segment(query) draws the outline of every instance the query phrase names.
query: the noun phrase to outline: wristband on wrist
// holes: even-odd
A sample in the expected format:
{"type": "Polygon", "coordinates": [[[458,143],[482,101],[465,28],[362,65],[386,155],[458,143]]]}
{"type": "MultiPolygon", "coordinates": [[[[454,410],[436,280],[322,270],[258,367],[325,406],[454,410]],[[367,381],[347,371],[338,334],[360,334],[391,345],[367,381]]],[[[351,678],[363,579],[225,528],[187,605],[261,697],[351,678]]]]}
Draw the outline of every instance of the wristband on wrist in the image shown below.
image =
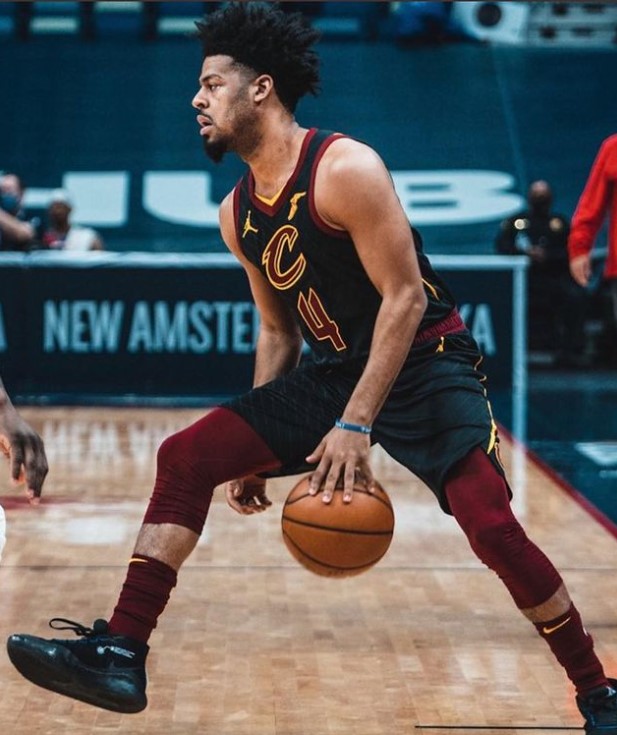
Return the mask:
{"type": "Polygon", "coordinates": [[[373,430],[371,426],[356,424],[349,423],[345,422],[338,418],[335,422],[335,427],[341,429],[351,431],[368,435],[373,430]]]}

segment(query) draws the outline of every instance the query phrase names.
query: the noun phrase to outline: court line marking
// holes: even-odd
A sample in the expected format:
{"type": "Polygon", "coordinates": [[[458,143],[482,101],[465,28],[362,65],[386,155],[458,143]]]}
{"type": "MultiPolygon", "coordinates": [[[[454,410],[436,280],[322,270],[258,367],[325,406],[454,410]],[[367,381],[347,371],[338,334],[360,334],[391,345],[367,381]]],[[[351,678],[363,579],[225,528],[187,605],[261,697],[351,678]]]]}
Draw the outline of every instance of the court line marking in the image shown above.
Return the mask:
{"type": "Polygon", "coordinates": [[[439,725],[427,725],[419,724],[414,727],[417,729],[433,729],[456,730],[498,730],[502,731],[519,730],[544,731],[548,730],[555,731],[561,731],[580,730],[583,728],[576,726],[548,726],[536,725],[532,726],[526,725],[439,725]]]}

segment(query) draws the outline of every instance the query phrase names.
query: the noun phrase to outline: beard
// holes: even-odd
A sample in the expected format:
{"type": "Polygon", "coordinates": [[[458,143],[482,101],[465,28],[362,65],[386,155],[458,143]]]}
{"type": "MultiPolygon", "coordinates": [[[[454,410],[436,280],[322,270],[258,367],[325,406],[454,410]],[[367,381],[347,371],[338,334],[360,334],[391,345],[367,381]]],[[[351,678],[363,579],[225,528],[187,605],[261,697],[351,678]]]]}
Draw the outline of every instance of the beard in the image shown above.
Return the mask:
{"type": "Polygon", "coordinates": [[[215,163],[220,163],[227,152],[234,152],[244,159],[258,146],[261,138],[255,123],[255,110],[243,99],[243,93],[239,92],[237,96],[231,103],[233,110],[233,115],[225,120],[224,130],[217,128],[218,138],[213,140],[207,137],[203,137],[203,145],[206,155],[215,163]]]}
{"type": "Polygon", "coordinates": [[[225,155],[229,150],[227,142],[225,140],[211,141],[205,137],[203,139],[203,145],[206,155],[215,163],[220,163],[225,155]]]}

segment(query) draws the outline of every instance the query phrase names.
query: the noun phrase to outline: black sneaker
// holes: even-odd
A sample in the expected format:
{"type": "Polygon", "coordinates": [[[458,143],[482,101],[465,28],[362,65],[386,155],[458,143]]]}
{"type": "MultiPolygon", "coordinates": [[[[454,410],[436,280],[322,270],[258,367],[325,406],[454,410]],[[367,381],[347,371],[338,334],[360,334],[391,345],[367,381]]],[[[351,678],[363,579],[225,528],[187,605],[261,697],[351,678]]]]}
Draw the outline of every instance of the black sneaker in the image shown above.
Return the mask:
{"type": "Polygon", "coordinates": [[[577,704],[581,713],[585,719],[585,729],[586,735],[617,735],[617,680],[608,678],[609,688],[603,687],[593,691],[584,697],[577,697],[577,704]]]}
{"type": "Polygon", "coordinates": [[[146,644],[124,636],[110,635],[106,620],[96,620],[91,628],[60,618],[53,618],[48,624],[55,630],[73,630],[81,640],[48,640],[31,635],[17,634],[8,637],[7,648],[11,662],[23,676],[38,686],[108,710],[126,713],[137,713],[147,706],[145,661],[149,648],[146,644]]]}

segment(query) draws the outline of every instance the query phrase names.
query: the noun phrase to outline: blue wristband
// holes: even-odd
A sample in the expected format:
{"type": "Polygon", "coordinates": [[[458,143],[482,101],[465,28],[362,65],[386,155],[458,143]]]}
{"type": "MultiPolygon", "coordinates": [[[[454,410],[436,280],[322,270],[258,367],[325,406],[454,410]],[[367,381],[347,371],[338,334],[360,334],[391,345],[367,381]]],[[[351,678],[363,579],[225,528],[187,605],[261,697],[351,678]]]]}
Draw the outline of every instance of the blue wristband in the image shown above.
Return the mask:
{"type": "Polygon", "coordinates": [[[338,418],[335,422],[335,427],[341,429],[355,432],[365,434],[370,434],[373,428],[370,426],[355,424],[345,422],[338,418]]]}

